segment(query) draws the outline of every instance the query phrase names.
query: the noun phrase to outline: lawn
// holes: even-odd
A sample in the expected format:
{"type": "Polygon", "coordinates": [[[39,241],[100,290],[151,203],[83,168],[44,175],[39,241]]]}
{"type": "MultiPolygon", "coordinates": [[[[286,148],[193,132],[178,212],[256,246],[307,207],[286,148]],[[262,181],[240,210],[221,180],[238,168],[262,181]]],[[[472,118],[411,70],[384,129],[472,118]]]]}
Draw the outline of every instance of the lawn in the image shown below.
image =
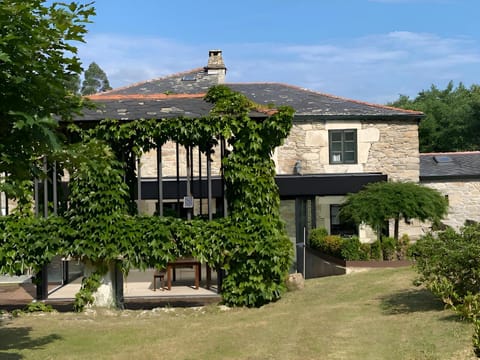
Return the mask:
{"type": "Polygon", "coordinates": [[[256,309],[243,308],[224,310],[216,306],[194,309],[158,309],[151,311],[92,311],[83,314],[63,313],[24,315],[16,318],[2,320],[0,330],[0,359],[7,359],[349,359],[475,359],[471,350],[471,325],[462,321],[451,311],[443,310],[443,305],[425,290],[411,285],[415,274],[411,269],[386,269],[341,276],[308,280],[304,290],[286,294],[281,301],[256,309]]]}

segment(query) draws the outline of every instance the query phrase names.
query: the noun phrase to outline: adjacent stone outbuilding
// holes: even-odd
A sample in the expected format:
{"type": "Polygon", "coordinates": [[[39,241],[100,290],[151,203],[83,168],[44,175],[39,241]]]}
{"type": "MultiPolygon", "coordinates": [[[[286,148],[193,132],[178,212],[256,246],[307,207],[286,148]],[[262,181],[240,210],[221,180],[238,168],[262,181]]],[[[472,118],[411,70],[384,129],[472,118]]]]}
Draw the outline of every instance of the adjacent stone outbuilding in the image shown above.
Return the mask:
{"type": "Polygon", "coordinates": [[[425,185],[435,189],[439,191],[447,197],[449,201],[449,212],[443,223],[452,227],[458,229],[467,222],[471,221],[480,222],[480,152],[433,153],[426,153],[420,154],[420,182],[425,185]]]}

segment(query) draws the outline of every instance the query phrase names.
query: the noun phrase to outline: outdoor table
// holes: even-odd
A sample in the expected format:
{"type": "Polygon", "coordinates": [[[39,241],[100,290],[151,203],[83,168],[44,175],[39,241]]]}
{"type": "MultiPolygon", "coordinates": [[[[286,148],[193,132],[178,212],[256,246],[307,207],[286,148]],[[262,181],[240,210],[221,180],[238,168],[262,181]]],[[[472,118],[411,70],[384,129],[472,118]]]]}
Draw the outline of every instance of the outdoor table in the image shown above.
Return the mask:
{"type": "Polygon", "coordinates": [[[167,290],[171,290],[172,275],[172,271],[176,268],[194,267],[195,273],[195,289],[199,288],[201,265],[200,261],[192,258],[180,258],[172,262],[167,262],[167,290]]]}

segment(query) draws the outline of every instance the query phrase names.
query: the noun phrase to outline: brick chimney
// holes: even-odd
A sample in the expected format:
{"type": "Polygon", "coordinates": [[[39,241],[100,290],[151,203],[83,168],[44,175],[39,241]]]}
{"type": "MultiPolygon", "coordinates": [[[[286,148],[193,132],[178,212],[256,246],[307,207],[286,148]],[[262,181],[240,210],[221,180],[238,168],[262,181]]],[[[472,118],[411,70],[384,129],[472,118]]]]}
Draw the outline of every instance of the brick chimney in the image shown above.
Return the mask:
{"type": "Polygon", "coordinates": [[[206,69],[208,75],[216,75],[218,79],[218,83],[220,84],[224,83],[227,69],[224,63],[222,56],[222,50],[209,50],[209,56],[208,63],[206,69]]]}

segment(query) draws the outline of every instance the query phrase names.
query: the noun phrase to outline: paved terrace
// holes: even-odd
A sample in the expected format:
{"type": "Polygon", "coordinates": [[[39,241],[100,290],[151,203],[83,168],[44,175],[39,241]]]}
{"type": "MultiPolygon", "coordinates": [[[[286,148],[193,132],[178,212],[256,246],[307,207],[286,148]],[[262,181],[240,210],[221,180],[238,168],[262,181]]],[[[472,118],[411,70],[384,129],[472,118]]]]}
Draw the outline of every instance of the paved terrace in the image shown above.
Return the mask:
{"type": "MultiPolygon", "coordinates": [[[[176,269],[176,281],[172,283],[172,290],[158,289],[160,285],[157,279],[157,290],[153,291],[153,276],[154,270],[148,270],[144,272],[137,270],[132,270],[124,280],[124,288],[125,308],[132,309],[145,309],[166,306],[200,306],[221,301],[221,296],[217,293],[216,274],[212,271],[212,285],[210,289],[206,289],[205,281],[201,282],[199,290],[193,287],[194,280],[193,269],[176,269]]],[[[0,309],[10,310],[22,308],[35,299],[36,290],[35,286],[28,279],[21,279],[25,282],[15,282],[5,280],[0,283],[0,309]]],[[[71,311],[75,295],[79,291],[81,284],[81,277],[77,279],[66,285],[61,287],[50,285],[48,298],[45,302],[57,309],[71,311]]],[[[204,268],[201,273],[205,274],[204,268]]]]}

